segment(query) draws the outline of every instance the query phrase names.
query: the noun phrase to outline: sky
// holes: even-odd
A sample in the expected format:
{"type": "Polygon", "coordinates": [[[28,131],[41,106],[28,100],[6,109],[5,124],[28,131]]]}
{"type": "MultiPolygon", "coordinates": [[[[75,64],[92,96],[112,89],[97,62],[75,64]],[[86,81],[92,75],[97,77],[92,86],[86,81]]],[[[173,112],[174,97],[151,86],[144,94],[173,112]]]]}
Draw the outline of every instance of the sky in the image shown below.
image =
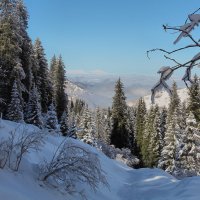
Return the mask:
{"type": "MultiPolygon", "coordinates": [[[[199,0],[169,0],[165,1],[159,0],[24,0],[30,16],[28,32],[33,41],[38,37],[41,39],[48,61],[54,54],[58,55],[61,54],[64,60],[68,72],[74,74],[88,73],[101,74],[114,74],[118,75],[125,74],[143,74],[154,75],[162,65],[173,64],[163,58],[163,54],[157,52],[152,54],[150,61],[146,55],[146,51],[153,48],[163,48],[170,50],[186,45],[188,41],[182,41],[174,47],[173,42],[176,38],[178,34],[166,33],[162,28],[162,24],[175,25],[180,25],[184,24],[187,15],[193,12],[200,7],[199,0]]],[[[191,58],[193,51],[186,51],[177,55],[177,58],[181,63],[183,59],[191,58]]]]}

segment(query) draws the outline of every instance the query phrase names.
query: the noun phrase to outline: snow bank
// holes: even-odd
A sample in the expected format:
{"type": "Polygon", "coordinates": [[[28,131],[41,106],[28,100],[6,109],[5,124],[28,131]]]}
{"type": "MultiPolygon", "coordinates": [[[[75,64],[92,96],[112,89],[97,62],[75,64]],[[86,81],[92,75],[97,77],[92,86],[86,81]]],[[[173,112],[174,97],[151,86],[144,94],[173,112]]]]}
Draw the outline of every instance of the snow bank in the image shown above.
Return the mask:
{"type": "MultiPolygon", "coordinates": [[[[170,175],[159,169],[132,169],[116,161],[110,159],[92,147],[79,141],[72,140],[76,143],[97,154],[101,162],[102,168],[106,172],[108,181],[110,185],[109,189],[101,185],[96,193],[95,193],[85,184],[88,200],[163,200],[198,200],[200,195],[200,177],[185,178],[184,180],[177,180],[170,175]]],[[[45,185],[37,179],[38,177],[38,165],[45,159],[50,159],[54,151],[63,139],[61,136],[52,136],[48,135],[45,143],[40,152],[32,151],[24,158],[19,172],[13,172],[7,169],[0,170],[0,200],[33,200],[37,199],[42,200],[79,200],[81,197],[67,195],[58,191],[58,189],[45,185]]],[[[18,134],[20,134],[19,124],[8,121],[3,121],[0,130],[0,137],[5,136],[9,131],[14,130],[18,127],[18,134]]],[[[37,130],[37,128],[27,124],[28,131],[37,130]]]]}

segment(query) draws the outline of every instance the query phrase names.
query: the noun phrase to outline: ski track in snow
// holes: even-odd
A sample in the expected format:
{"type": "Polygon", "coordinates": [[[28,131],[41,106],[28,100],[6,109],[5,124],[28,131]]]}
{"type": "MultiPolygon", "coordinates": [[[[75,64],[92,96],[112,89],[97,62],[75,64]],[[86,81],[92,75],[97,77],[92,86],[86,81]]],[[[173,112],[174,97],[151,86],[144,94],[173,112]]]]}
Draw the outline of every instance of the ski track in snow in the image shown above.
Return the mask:
{"type": "MultiPolygon", "coordinates": [[[[77,140],[72,141],[85,147],[89,150],[97,154],[101,162],[103,170],[106,172],[108,181],[110,185],[109,189],[102,186],[99,187],[95,194],[87,185],[84,185],[87,194],[88,200],[200,200],[200,177],[194,177],[186,178],[182,180],[178,180],[160,169],[150,169],[146,168],[138,169],[132,169],[116,161],[110,159],[92,147],[77,140]]],[[[52,154],[63,139],[61,136],[49,136],[46,137],[46,142],[40,152],[32,151],[24,157],[19,172],[13,172],[8,169],[0,170],[0,200],[67,200],[77,200],[82,199],[78,196],[71,196],[67,194],[63,194],[56,189],[45,185],[38,180],[38,164],[42,162],[44,158],[48,160],[51,159],[52,154]]],[[[0,137],[6,137],[8,132],[19,127],[19,124],[12,122],[3,120],[1,125],[0,132],[0,137]]],[[[27,125],[26,127],[28,131],[30,131],[37,128],[31,125],[27,125]]],[[[20,134],[20,128],[18,128],[17,134],[20,134]]]]}

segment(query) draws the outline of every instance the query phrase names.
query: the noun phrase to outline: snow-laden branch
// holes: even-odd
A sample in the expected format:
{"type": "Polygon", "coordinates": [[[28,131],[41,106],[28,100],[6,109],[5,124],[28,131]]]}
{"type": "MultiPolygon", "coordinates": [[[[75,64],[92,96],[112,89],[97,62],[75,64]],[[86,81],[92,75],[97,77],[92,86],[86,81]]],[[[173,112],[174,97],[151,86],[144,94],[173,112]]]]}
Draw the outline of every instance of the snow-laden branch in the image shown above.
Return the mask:
{"type": "MultiPolygon", "coordinates": [[[[160,74],[160,78],[159,80],[154,86],[151,91],[152,91],[152,95],[151,99],[153,104],[155,95],[156,92],[163,88],[170,94],[171,94],[171,90],[169,86],[168,86],[166,82],[172,75],[174,71],[184,67],[186,68],[185,73],[182,78],[182,79],[185,83],[185,84],[188,88],[188,83],[186,82],[192,83],[191,72],[194,66],[195,66],[199,65],[200,55],[200,53],[197,53],[192,59],[182,64],[175,59],[170,57],[166,55],[164,55],[165,58],[170,60],[174,62],[176,64],[173,66],[166,66],[161,68],[158,72],[160,74]]],[[[191,33],[192,33],[192,30],[198,26],[200,22],[200,14],[196,14],[200,9],[200,8],[193,13],[187,16],[189,17],[183,25],[178,27],[176,26],[172,27],[167,25],[163,25],[163,27],[165,31],[170,30],[177,31],[180,33],[174,42],[174,44],[177,44],[181,39],[186,37],[190,38],[193,43],[177,49],[170,51],[160,48],[150,49],[152,50],[147,51],[147,57],[150,58],[149,55],[152,52],[159,51],[169,55],[169,54],[173,54],[176,52],[196,47],[200,47],[200,45],[199,40],[194,39],[194,38],[191,33]]]]}

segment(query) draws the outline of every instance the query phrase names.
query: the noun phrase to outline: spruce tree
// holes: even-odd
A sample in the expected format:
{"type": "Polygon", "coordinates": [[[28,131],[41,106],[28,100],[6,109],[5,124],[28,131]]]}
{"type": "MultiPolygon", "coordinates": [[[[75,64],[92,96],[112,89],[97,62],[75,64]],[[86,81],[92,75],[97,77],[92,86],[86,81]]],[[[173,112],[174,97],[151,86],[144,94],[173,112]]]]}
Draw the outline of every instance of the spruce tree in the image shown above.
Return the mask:
{"type": "Polygon", "coordinates": [[[90,129],[91,121],[91,114],[88,108],[89,107],[85,107],[85,109],[84,109],[82,114],[80,118],[80,123],[79,121],[78,128],[80,129],[77,133],[78,140],[79,138],[80,140],[84,138],[84,136],[88,131],[90,129]]]}
{"type": "Polygon", "coordinates": [[[53,84],[54,86],[55,84],[55,79],[56,71],[57,59],[55,55],[54,55],[51,60],[50,65],[50,74],[53,84]]]}
{"type": "Polygon", "coordinates": [[[136,147],[135,132],[135,109],[131,108],[128,107],[127,111],[128,111],[127,123],[128,137],[128,147],[131,151],[134,154],[136,151],[136,147]]]}
{"type": "MultiPolygon", "coordinates": [[[[12,71],[19,61],[19,57],[21,50],[20,45],[22,41],[22,39],[19,32],[19,19],[16,10],[17,1],[13,0],[4,0],[0,2],[0,81],[0,99],[2,99],[7,105],[11,100],[11,92],[14,80],[12,79],[11,78],[12,71]]],[[[4,105],[0,105],[0,106],[2,110],[0,111],[5,114],[7,108],[8,107],[4,105]]]]}
{"type": "Polygon", "coordinates": [[[41,105],[42,111],[43,113],[47,113],[48,107],[53,97],[53,89],[52,84],[49,78],[49,73],[47,61],[45,57],[44,49],[39,38],[37,38],[34,45],[34,56],[37,62],[37,74],[35,78],[36,80],[36,85],[38,89],[38,92],[40,96],[41,105]]]}
{"type": "Polygon", "coordinates": [[[146,116],[146,106],[144,100],[141,98],[140,97],[136,110],[136,120],[135,129],[136,139],[137,147],[136,152],[137,152],[136,154],[141,161],[142,159],[142,153],[141,151],[143,147],[142,148],[143,142],[145,128],[146,116]]]}
{"type": "Polygon", "coordinates": [[[159,162],[162,146],[162,139],[163,141],[160,125],[161,122],[159,109],[156,105],[156,108],[154,108],[154,117],[152,131],[150,134],[149,147],[148,145],[149,157],[149,163],[148,163],[150,167],[156,167],[158,164],[158,160],[159,162]]]}
{"type": "Polygon", "coordinates": [[[165,107],[161,109],[160,113],[159,122],[159,126],[158,128],[160,132],[160,151],[162,151],[162,149],[164,146],[164,139],[166,131],[167,121],[167,110],[165,107]]]}
{"type": "Polygon", "coordinates": [[[55,107],[53,103],[51,103],[48,109],[47,115],[46,126],[49,130],[50,129],[56,130],[58,126],[57,114],[55,110],[55,107]]]}
{"type": "Polygon", "coordinates": [[[180,171],[179,169],[179,175],[186,176],[188,176],[197,175],[199,166],[198,158],[199,148],[200,132],[197,126],[197,123],[195,118],[192,112],[189,113],[191,114],[187,117],[186,122],[186,128],[183,132],[182,130],[182,140],[179,146],[180,146],[178,154],[178,158],[179,166],[181,169],[180,171]]]}
{"type": "Polygon", "coordinates": [[[177,92],[177,86],[175,81],[172,86],[172,95],[170,97],[170,101],[168,111],[168,118],[171,119],[170,116],[172,116],[177,107],[180,105],[180,99],[177,92]]]}
{"type": "Polygon", "coordinates": [[[188,95],[189,93],[189,99],[188,110],[193,113],[194,116],[198,123],[200,120],[200,91],[198,77],[195,75],[192,83],[189,89],[188,95]]]}
{"type": "Polygon", "coordinates": [[[25,117],[25,121],[30,124],[33,124],[39,127],[42,127],[43,124],[41,114],[41,105],[40,105],[38,92],[36,86],[34,85],[31,91],[29,96],[29,100],[27,104],[25,117]]]}
{"type": "Polygon", "coordinates": [[[181,133],[181,131],[180,127],[178,123],[178,113],[176,109],[171,117],[169,118],[174,120],[167,120],[167,128],[164,139],[165,143],[161,153],[161,157],[159,161],[159,167],[170,173],[174,173],[177,168],[176,161],[177,163],[177,150],[178,138],[181,133]]]}
{"type": "Polygon", "coordinates": [[[20,96],[17,85],[16,81],[14,81],[14,82],[11,94],[11,101],[9,105],[8,104],[7,119],[8,119],[12,121],[18,122],[22,122],[24,119],[23,109],[20,96]]]}
{"type": "Polygon", "coordinates": [[[111,140],[111,144],[115,145],[116,148],[121,148],[128,147],[128,139],[127,120],[127,112],[126,97],[125,97],[123,85],[120,79],[116,82],[115,89],[115,94],[113,98],[112,109],[112,127],[111,140]]]}
{"type": "Polygon", "coordinates": [[[65,110],[67,110],[67,106],[68,102],[67,94],[65,92],[65,67],[61,55],[57,61],[57,63],[55,71],[55,98],[56,108],[58,119],[59,120],[60,120],[62,115],[65,110]]]}
{"type": "Polygon", "coordinates": [[[151,166],[152,161],[150,159],[150,151],[152,151],[152,149],[150,149],[150,142],[152,135],[153,130],[154,132],[153,128],[154,129],[153,125],[155,117],[155,110],[153,106],[152,105],[146,117],[145,128],[144,132],[143,133],[142,143],[141,146],[142,159],[144,166],[152,167],[151,166]]]}
{"type": "Polygon", "coordinates": [[[18,25],[19,32],[23,42],[22,41],[20,45],[21,51],[19,57],[21,61],[21,64],[25,74],[26,74],[25,78],[22,81],[25,87],[25,89],[23,92],[23,98],[26,103],[28,101],[29,91],[31,90],[33,77],[32,73],[33,63],[34,62],[32,59],[33,52],[33,48],[31,40],[27,32],[28,24],[28,18],[29,18],[27,9],[24,4],[23,1],[24,0],[17,0],[16,8],[16,12],[19,20],[18,25]]]}
{"type": "Polygon", "coordinates": [[[60,124],[60,129],[62,133],[63,136],[67,136],[69,130],[68,121],[68,112],[64,111],[61,117],[60,124]]]}
{"type": "Polygon", "coordinates": [[[111,126],[112,122],[111,116],[110,111],[110,110],[109,109],[107,110],[106,111],[103,123],[104,125],[104,134],[103,139],[104,143],[108,145],[110,144],[111,136],[112,124],[111,126]]]}
{"type": "Polygon", "coordinates": [[[21,82],[24,80],[26,76],[24,71],[20,62],[13,68],[11,75],[11,79],[15,80],[15,81],[17,85],[19,95],[21,104],[22,104],[22,107],[24,107],[24,103],[23,94],[22,96],[23,92],[27,91],[26,90],[26,89],[25,85],[21,82]]]}

